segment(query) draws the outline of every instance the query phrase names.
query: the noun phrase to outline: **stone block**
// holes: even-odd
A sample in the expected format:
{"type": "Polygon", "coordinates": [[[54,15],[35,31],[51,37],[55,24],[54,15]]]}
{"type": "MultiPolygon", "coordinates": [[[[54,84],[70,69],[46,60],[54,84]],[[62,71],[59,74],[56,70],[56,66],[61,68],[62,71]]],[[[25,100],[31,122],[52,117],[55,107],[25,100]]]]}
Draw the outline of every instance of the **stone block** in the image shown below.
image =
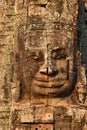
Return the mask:
{"type": "Polygon", "coordinates": [[[25,125],[27,124],[23,125],[17,126],[15,130],[31,130],[30,125],[25,125]]]}
{"type": "Polygon", "coordinates": [[[15,0],[6,0],[7,4],[12,5],[16,4],[15,3],[15,0]]]}
{"type": "Polygon", "coordinates": [[[27,111],[25,110],[20,113],[20,122],[22,123],[26,123],[24,124],[29,123],[33,123],[34,121],[34,110],[32,109],[28,109],[27,111]]]}
{"type": "Polygon", "coordinates": [[[53,113],[53,108],[51,107],[37,107],[35,110],[35,122],[40,123],[38,122],[42,123],[40,122],[45,123],[53,123],[54,122],[53,113]]]}
{"type": "Polygon", "coordinates": [[[10,5],[7,6],[6,15],[14,16],[15,14],[15,7],[13,6],[8,6],[10,5]]]}
{"type": "Polygon", "coordinates": [[[0,23],[0,32],[4,32],[5,28],[5,27],[4,23],[0,23]]]}
{"type": "Polygon", "coordinates": [[[31,126],[31,130],[53,130],[53,125],[51,124],[32,124],[31,126]]]}
{"type": "Polygon", "coordinates": [[[55,115],[55,123],[54,127],[55,125],[55,130],[59,129],[60,128],[62,130],[71,130],[71,127],[72,117],[67,115],[66,114],[67,109],[65,107],[59,106],[61,107],[56,107],[54,111],[55,115]]]}
{"type": "Polygon", "coordinates": [[[15,130],[53,130],[53,125],[51,124],[22,124],[19,126],[17,126],[15,130]]]}

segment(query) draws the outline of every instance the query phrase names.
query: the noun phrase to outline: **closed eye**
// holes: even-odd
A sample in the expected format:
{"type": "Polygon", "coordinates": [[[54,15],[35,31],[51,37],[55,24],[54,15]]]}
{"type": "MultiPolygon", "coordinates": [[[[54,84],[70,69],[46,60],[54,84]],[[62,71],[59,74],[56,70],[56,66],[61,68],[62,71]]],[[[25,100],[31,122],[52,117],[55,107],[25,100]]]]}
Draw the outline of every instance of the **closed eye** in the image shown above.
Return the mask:
{"type": "Polygon", "coordinates": [[[37,62],[40,61],[44,60],[43,59],[43,54],[40,52],[31,52],[30,57],[37,62]]]}
{"type": "Polygon", "coordinates": [[[60,49],[58,50],[53,50],[51,55],[52,59],[58,60],[61,59],[65,59],[67,56],[67,54],[64,50],[60,49]]]}
{"type": "Polygon", "coordinates": [[[68,55],[62,54],[56,58],[59,59],[65,59],[67,56],[68,55]]]}
{"type": "Polygon", "coordinates": [[[51,57],[56,60],[62,59],[65,59],[67,56],[64,54],[60,54],[62,55],[58,55],[51,57]]]}

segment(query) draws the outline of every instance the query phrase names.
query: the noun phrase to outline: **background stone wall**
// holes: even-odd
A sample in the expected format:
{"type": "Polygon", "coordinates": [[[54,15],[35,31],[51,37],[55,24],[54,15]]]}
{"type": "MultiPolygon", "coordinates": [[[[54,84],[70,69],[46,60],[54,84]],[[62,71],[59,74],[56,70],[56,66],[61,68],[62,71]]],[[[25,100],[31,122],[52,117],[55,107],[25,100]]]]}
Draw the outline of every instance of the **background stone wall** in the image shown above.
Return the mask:
{"type": "MultiPolygon", "coordinates": [[[[32,78],[38,68],[31,58],[29,58],[30,54],[28,53],[36,47],[42,46],[45,37],[48,38],[48,41],[58,41],[61,43],[65,42],[66,37],[68,37],[68,42],[73,43],[73,38],[75,42],[75,48],[77,43],[77,38],[80,42],[79,46],[82,56],[80,60],[85,67],[87,67],[86,55],[87,51],[86,46],[86,25],[87,24],[86,15],[87,10],[86,4],[86,0],[85,1],[85,11],[81,3],[78,6],[81,7],[81,11],[79,8],[79,34],[79,40],[76,33],[77,27],[78,5],[76,0],[68,0],[70,1],[64,0],[24,0],[0,0],[0,130],[54,130],[52,129],[59,130],[87,130],[87,113],[86,111],[87,103],[83,104],[83,96],[81,99],[81,104],[74,101],[72,102],[69,97],[67,105],[63,103],[58,106],[57,104],[61,100],[49,99],[40,99],[38,102],[35,98],[34,101],[30,89],[32,78]],[[46,4],[50,12],[46,17],[46,4]],[[61,38],[58,36],[59,32],[63,32],[61,38]],[[32,71],[33,68],[33,73],[32,71]]],[[[83,85],[85,88],[85,77],[83,73],[82,77],[83,85]]],[[[79,88],[82,93],[81,97],[85,92],[84,88],[79,88]]],[[[74,95],[77,94],[75,98],[79,95],[75,90],[74,95]]],[[[81,73],[85,71],[81,69],[81,73]]],[[[77,81],[80,79],[78,77],[77,81]]],[[[75,49],[78,50],[78,47],[75,49]]],[[[78,2],[82,2],[80,0],[78,2]]]]}

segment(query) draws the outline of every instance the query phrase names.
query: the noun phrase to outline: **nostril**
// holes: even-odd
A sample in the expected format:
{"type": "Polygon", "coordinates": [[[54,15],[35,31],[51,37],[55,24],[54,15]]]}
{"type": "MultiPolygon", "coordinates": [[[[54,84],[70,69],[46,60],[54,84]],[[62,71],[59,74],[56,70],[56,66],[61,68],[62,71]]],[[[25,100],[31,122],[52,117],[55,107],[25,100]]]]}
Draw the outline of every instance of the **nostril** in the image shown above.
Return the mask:
{"type": "Polygon", "coordinates": [[[53,66],[49,66],[48,69],[47,73],[48,71],[48,75],[53,76],[57,73],[57,71],[53,66]]]}
{"type": "Polygon", "coordinates": [[[48,71],[48,75],[52,77],[56,76],[58,72],[57,70],[51,70],[53,71],[48,71]]]}
{"type": "Polygon", "coordinates": [[[43,74],[47,74],[47,70],[48,71],[46,67],[44,67],[40,69],[40,73],[43,74]]]}
{"type": "Polygon", "coordinates": [[[47,66],[42,68],[41,68],[39,72],[42,74],[49,75],[50,76],[54,76],[59,72],[57,70],[47,66]]]}
{"type": "Polygon", "coordinates": [[[51,76],[56,76],[58,72],[57,70],[53,70],[53,72],[51,76]]]}

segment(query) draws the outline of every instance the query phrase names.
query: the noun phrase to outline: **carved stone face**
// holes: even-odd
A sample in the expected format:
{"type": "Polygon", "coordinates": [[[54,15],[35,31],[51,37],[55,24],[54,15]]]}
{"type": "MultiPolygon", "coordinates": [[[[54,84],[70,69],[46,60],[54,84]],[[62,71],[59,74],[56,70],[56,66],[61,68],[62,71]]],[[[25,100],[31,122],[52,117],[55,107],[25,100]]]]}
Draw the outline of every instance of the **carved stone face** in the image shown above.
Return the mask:
{"type": "Polygon", "coordinates": [[[29,6],[29,7],[31,11],[29,11],[29,23],[27,26],[27,34],[26,39],[27,37],[26,44],[26,48],[24,49],[28,50],[28,52],[30,56],[29,63],[29,67],[30,75],[32,80],[29,81],[30,85],[30,91],[34,96],[39,97],[37,96],[46,97],[65,97],[69,95],[73,89],[75,84],[74,77],[75,79],[74,62],[74,52],[73,52],[75,45],[74,46],[75,36],[75,32],[76,30],[74,29],[76,24],[76,14],[71,7],[76,7],[76,2],[72,4],[72,6],[67,3],[69,2],[63,1],[64,2],[59,1],[55,1],[51,0],[53,1],[45,1],[45,3],[41,1],[38,5],[37,3],[39,2],[33,1],[33,5],[31,2],[29,6]]]}
{"type": "Polygon", "coordinates": [[[45,46],[37,49],[33,49],[35,50],[30,53],[32,53],[31,56],[32,57],[34,62],[35,62],[35,66],[38,66],[37,72],[35,73],[32,81],[31,92],[32,92],[34,96],[53,97],[64,97],[69,95],[74,87],[73,82],[75,76],[73,72],[74,67],[73,66],[73,52],[71,52],[69,51],[71,50],[64,46],[55,46],[47,45],[45,46]],[[72,54],[72,58],[71,60],[71,56],[72,54]]]}

